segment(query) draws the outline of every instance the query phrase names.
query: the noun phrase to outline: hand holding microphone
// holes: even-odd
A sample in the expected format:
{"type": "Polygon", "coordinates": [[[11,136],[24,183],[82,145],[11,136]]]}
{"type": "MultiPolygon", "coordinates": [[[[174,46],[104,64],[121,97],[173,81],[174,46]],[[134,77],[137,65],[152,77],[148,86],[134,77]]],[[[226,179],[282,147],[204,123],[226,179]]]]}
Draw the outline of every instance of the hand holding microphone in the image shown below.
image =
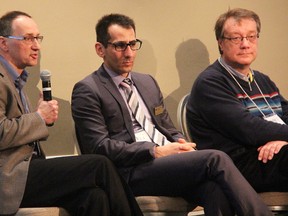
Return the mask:
{"type": "Polygon", "coordinates": [[[47,126],[53,126],[54,121],[56,121],[58,117],[58,104],[56,100],[52,100],[51,84],[50,77],[51,79],[51,75],[50,71],[46,70],[44,70],[40,72],[40,77],[42,81],[43,101],[40,101],[40,102],[37,109],[38,113],[39,113],[46,123],[47,126]]]}

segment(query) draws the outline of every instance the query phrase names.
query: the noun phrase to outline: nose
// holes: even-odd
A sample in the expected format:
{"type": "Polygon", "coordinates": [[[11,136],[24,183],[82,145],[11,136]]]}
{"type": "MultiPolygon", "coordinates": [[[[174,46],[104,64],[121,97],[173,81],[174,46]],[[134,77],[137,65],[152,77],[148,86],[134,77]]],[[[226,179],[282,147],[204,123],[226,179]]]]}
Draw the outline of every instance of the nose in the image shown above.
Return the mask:
{"type": "Polygon", "coordinates": [[[125,55],[130,55],[135,52],[131,49],[130,45],[128,45],[124,51],[125,55]]]}
{"type": "Polygon", "coordinates": [[[32,44],[32,48],[36,49],[34,48],[39,49],[41,48],[40,42],[39,41],[35,39],[32,44]]]}
{"type": "Polygon", "coordinates": [[[241,42],[245,41],[244,40],[244,39],[249,42],[249,41],[247,37],[243,37],[241,42]]]}
{"type": "Polygon", "coordinates": [[[250,41],[246,38],[248,37],[243,37],[241,42],[241,46],[245,46],[245,47],[250,45],[250,41]]]}

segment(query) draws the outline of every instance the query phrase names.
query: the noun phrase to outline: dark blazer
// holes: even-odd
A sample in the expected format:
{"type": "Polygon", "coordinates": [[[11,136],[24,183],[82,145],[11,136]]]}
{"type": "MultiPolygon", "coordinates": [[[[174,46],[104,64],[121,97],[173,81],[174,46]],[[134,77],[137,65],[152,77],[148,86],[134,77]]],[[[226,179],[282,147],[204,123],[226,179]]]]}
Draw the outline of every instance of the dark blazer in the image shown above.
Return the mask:
{"type": "MultiPolygon", "coordinates": [[[[12,80],[3,65],[0,62],[0,214],[11,214],[16,212],[20,205],[24,192],[27,176],[30,161],[33,151],[33,147],[30,143],[34,141],[48,136],[48,130],[42,118],[35,112],[26,114],[22,105],[21,100],[12,80]]],[[[31,109],[29,101],[28,102],[31,109]]]]}
{"type": "MultiPolygon", "coordinates": [[[[117,87],[114,83],[112,79],[105,70],[102,65],[98,70],[88,76],[79,82],[74,87],[72,97],[72,112],[75,123],[76,131],[80,147],[82,153],[96,153],[106,155],[119,167],[129,167],[149,161],[153,159],[153,151],[155,144],[151,142],[136,142],[133,130],[132,123],[128,109],[117,87]]],[[[183,136],[174,126],[164,106],[162,94],[157,83],[150,75],[131,72],[131,76],[134,83],[149,111],[153,122],[158,130],[162,132],[170,141],[174,141],[183,136]]]]}

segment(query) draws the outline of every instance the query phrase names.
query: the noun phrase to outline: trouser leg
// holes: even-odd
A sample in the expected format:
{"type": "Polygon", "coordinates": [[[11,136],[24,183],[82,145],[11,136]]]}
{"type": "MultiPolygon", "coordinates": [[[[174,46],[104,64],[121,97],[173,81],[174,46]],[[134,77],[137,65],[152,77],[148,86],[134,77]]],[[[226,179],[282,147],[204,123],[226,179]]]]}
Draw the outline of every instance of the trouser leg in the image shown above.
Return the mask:
{"type": "Polygon", "coordinates": [[[226,195],[231,204],[234,208],[238,216],[242,215],[247,216],[261,215],[263,216],[272,215],[272,214],[255,191],[247,181],[236,167],[228,155],[220,151],[212,152],[208,150],[209,153],[207,158],[209,170],[209,178],[212,178],[221,188],[226,195]]]}
{"type": "Polygon", "coordinates": [[[206,181],[206,182],[196,186],[190,190],[187,194],[183,195],[183,199],[184,198],[189,202],[194,203],[198,203],[196,204],[204,207],[204,211],[206,216],[235,216],[235,211],[233,207],[231,205],[226,196],[223,192],[222,190],[215,182],[211,181],[206,181]]]}
{"type": "Polygon", "coordinates": [[[63,199],[59,200],[58,204],[64,208],[68,209],[70,210],[68,211],[73,213],[70,215],[85,216],[89,215],[100,216],[111,216],[110,212],[109,201],[109,200],[105,191],[104,191],[100,188],[89,188],[87,189],[83,189],[77,193],[69,195],[63,199]]]}
{"type": "Polygon", "coordinates": [[[287,167],[288,161],[288,146],[283,146],[278,154],[275,154],[272,160],[269,160],[266,164],[258,160],[258,156],[259,152],[255,149],[249,150],[240,155],[234,156],[232,158],[234,162],[240,171],[247,180],[257,192],[270,191],[283,191],[288,192],[288,165],[287,167]]]}
{"type": "MultiPolygon", "coordinates": [[[[242,215],[248,216],[249,215],[266,215],[264,216],[271,215],[266,205],[261,200],[257,194],[240,173],[231,160],[226,154],[220,151],[210,150],[202,150],[198,151],[174,155],[160,158],[148,163],[136,167],[131,178],[130,185],[135,195],[156,195],[181,196],[186,195],[189,191],[193,192],[194,188],[211,181],[215,183],[225,196],[222,196],[223,200],[219,199],[216,201],[225,203],[227,200],[239,216],[242,215]]],[[[207,200],[214,195],[204,190],[201,196],[206,196],[207,200]]],[[[209,201],[213,202],[212,197],[209,201]]],[[[193,197],[193,193],[189,194],[193,197]]]]}
{"type": "MultiPolygon", "coordinates": [[[[93,190],[96,188],[101,188],[108,198],[110,211],[111,215],[127,216],[128,215],[142,215],[142,214],[133,196],[121,179],[110,160],[105,157],[98,155],[81,155],[83,156],[50,159],[48,160],[33,160],[30,164],[27,182],[23,200],[21,206],[25,207],[32,206],[61,206],[63,199],[72,199],[72,203],[76,196],[70,196],[76,194],[87,193],[87,190],[93,190]]],[[[69,204],[69,200],[66,201],[67,205],[63,206],[64,207],[73,214],[76,215],[73,211],[78,212],[73,204],[69,204]]],[[[88,208],[95,206],[95,208],[99,209],[99,205],[94,199],[88,199],[90,203],[88,208]]],[[[97,199],[103,198],[105,196],[99,196],[97,199]]],[[[76,208],[84,204],[79,203],[76,208]]],[[[84,203],[88,203],[85,199],[84,203]]],[[[101,202],[105,203],[105,199],[101,202]]]]}

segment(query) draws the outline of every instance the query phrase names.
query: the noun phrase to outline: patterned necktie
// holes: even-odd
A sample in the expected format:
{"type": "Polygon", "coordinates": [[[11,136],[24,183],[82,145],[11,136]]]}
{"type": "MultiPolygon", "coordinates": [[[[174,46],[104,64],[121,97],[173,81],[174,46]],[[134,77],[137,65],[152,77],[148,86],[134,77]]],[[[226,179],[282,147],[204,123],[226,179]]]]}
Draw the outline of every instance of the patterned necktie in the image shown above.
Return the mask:
{"type": "Polygon", "coordinates": [[[141,108],[138,100],[136,95],[133,91],[131,87],[132,83],[131,79],[127,78],[125,78],[120,85],[125,88],[124,89],[127,100],[127,102],[135,118],[142,127],[153,141],[155,143],[160,145],[164,145],[168,143],[170,143],[164,135],[156,129],[154,124],[150,121],[148,119],[145,115],[141,108]]]}

